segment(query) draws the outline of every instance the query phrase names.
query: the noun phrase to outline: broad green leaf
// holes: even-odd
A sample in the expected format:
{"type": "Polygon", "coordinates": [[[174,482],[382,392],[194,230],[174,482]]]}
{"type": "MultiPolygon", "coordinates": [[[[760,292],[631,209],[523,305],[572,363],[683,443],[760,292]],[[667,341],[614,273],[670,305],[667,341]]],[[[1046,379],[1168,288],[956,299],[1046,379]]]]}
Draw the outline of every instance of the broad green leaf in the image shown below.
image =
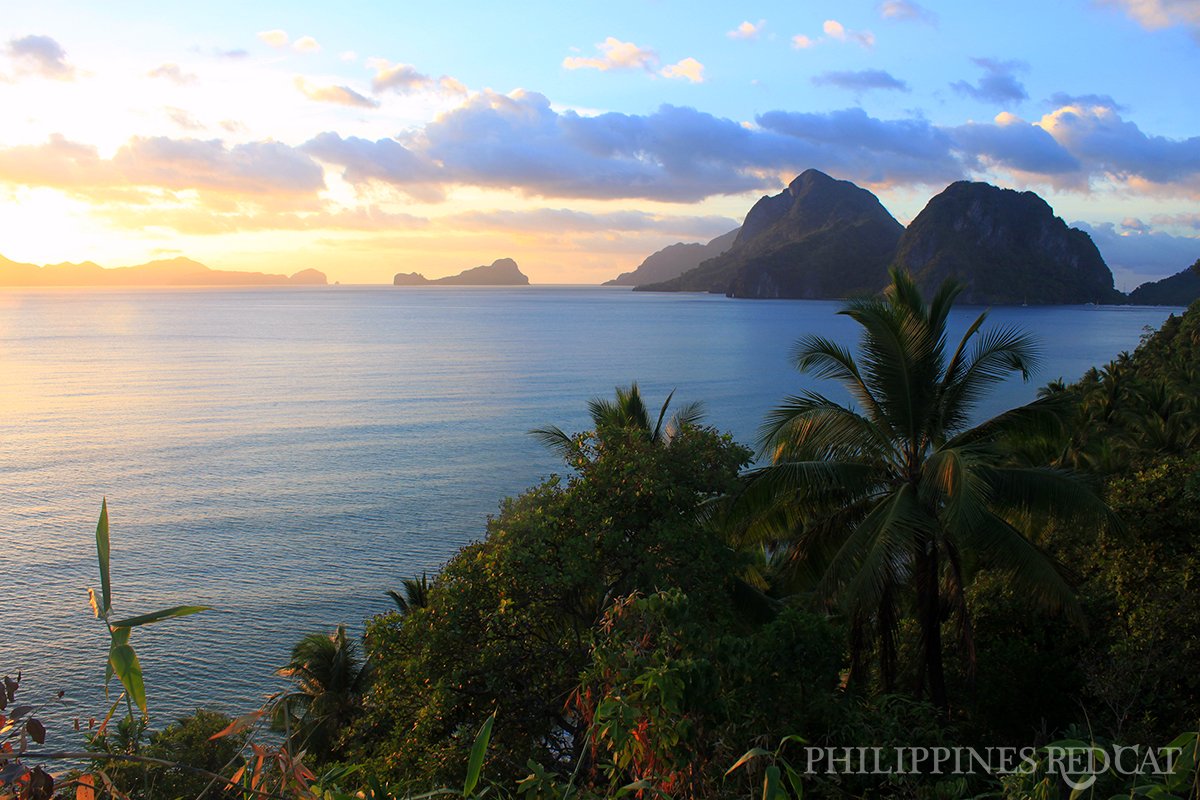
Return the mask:
{"type": "Polygon", "coordinates": [[[766,768],[764,779],[762,800],[774,800],[782,794],[780,783],[781,774],[779,769],[776,765],[772,765],[766,768]]]}
{"type": "Polygon", "coordinates": [[[113,644],[110,650],[110,662],[113,672],[121,682],[129,696],[137,705],[144,715],[146,711],[146,697],[142,671],[135,652],[129,644],[113,644]]]}
{"type": "Polygon", "coordinates": [[[111,610],[110,552],[109,525],[106,498],[104,498],[96,531],[97,554],[100,572],[102,596],[101,616],[106,616],[111,610]]]}
{"type": "MultiPolygon", "coordinates": [[[[111,641],[110,650],[120,645],[127,645],[131,634],[131,628],[110,626],[111,641]]],[[[107,696],[107,688],[114,674],[114,669],[111,657],[106,665],[105,684],[106,698],[107,696]]]]}
{"type": "Polygon", "coordinates": [[[804,794],[802,779],[795,769],[785,762],[786,775],[789,783],[797,800],[803,800],[804,794]]]}
{"type": "Polygon", "coordinates": [[[211,609],[211,607],[205,606],[182,605],[117,621],[111,624],[115,627],[123,627],[128,628],[150,624],[170,618],[181,617],[211,609]]]}
{"type": "Polygon", "coordinates": [[[495,718],[494,712],[483,724],[475,739],[470,755],[463,792],[464,797],[469,797],[478,783],[495,718]]]}

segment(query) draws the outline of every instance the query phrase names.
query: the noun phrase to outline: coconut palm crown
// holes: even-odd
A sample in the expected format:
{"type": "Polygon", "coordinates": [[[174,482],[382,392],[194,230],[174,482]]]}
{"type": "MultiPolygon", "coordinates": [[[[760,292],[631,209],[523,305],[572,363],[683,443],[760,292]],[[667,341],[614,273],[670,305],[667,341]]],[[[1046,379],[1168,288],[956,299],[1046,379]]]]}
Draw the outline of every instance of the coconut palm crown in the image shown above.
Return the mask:
{"type": "MultiPolygon", "coordinates": [[[[606,435],[641,435],[656,443],[668,441],[681,426],[698,424],[704,415],[702,404],[695,402],[686,404],[668,418],[668,413],[675,391],[668,394],[652,427],[650,413],[635,381],[629,388],[617,387],[615,401],[602,398],[594,398],[587,403],[595,435],[601,439],[606,435]]],[[[569,462],[580,454],[580,439],[571,436],[557,426],[552,425],[530,431],[543,445],[569,462]]]]}
{"type": "Polygon", "coordinates": [[[1056,609],[1075,610],[1073,594],[1064,569],[1035,545],[1035,534],[1051,521],[1099,525],[1109,521],[1104,505],[1081,479],[1063,470],[1018,465],[1005,456],[1004,437],[1057,425],[1063,401],[1048,397],[972,426],[974,408],[987,391],[1016,372],[1027,379],[1039,356],[1032,336],[1007,326],[984,331],[986,312],[980,314],[953,348],[947,332],[948,316],[961,286],[947,281],[927,305],[909,275],[895,270],[884,296],[852,300],[840,311],[862,327],[858,358],[829,338],[809,335],[796,343],[792,358],[798,371],[842,383],[854,402],[844,405],[812,391],[792,396],[769,414],[761,430],[760,445],[771,463],[751,473],[739,505],[750,510],[757,537],[789,552],[795,568],[823,600],[840,606],[851,623],[852,677],[863,672],[867,640],[875,640],[883,689],[890,692],[897,672],[897,633],[906,609],[911,609],[920,632],[914,688],[945,712],[948,707],[943,668],[943,623],[953,619],[970,664],[973,652],[965,588],[975,571],[986,568],[1005,572],[1015,589],[1056,609]]]}

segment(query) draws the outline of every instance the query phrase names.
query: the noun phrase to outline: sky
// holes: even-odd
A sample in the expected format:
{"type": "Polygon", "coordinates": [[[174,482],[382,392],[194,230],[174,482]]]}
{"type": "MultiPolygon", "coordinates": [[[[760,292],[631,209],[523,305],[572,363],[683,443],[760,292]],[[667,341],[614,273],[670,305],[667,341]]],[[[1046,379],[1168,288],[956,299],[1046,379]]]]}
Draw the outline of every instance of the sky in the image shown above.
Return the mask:
{"type": "Polygon", "coordinates": [[[91,260],[111,267],[185,255],[217,268],[289,273],[315,267],[341,283],[389,283],[394,273],[418,271],[432,278],[511,256],[534,283],[598,283],[636,266],[648,254],[675,241],[705,241],[736,227],[752,204],[812,167],[868,188],[906,225],[946,184],[966,178],[1039,193],[1065,221],[1089,231],[1123,289],[1182,270],[1200,257],[1200,0],[1062,0],[713,3],[640,0],[500,3],[322,2],[40,2],[5,4],[0,26],[0,256],[37,264],[91,260]]]}

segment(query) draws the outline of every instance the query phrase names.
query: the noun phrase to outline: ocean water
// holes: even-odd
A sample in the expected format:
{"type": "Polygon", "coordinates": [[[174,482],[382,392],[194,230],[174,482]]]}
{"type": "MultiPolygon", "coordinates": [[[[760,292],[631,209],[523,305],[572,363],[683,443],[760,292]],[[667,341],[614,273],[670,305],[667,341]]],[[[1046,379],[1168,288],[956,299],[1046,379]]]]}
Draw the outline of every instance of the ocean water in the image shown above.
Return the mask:
{"type": "MultiPolygon", "coordinates": [[[[344,623],[359,631],[364,619],[391,607],[384,591],[439,565],[465,543],[480,538],[497,504],[560,468],[526,431],[552,422],[570,431],[586,427],[586,401],[636,379],[654,406],[675,388],[677,401],[704,400],[709,422],[750,444],[766,410],[802,387],[839,391],[794,373],[786,358],[796,337],[817,331],[853,346],[857,331],[832,302],[731,300],[711,295],[646,294],[597,287],[465,288],[326,287],[249,289],[5,290],[0,301],[0,673],[24,672],[27,700],[66,690],[66,703],[46,713],[53,722],[101,714],[107,633],[88,611],[86,588],[98,585],[93,534],[102,496],[108,498],[112,526],[114,606],[121,617],[186,602],[212,605],[215,610],[133,632],[145,674],[152,722],[160,725],[200,704],[244,714],[280,685],[274,675],[298,637],[344,623]]],[[[1045,345],[1045,365],[1034,381],[1006,383],[980,410],[980,418],[1032,399],[1038,386],[1060,376],[1070,380],[1136,345],[1146,326],[1158,326],[1172,309],[1121,307],[1007,308],[993,309],[992,323],[1019,325],[1035,333],[1045,345]]],[[[981,309],[957,309],[951,323],[960,332],[981,309]]]]}

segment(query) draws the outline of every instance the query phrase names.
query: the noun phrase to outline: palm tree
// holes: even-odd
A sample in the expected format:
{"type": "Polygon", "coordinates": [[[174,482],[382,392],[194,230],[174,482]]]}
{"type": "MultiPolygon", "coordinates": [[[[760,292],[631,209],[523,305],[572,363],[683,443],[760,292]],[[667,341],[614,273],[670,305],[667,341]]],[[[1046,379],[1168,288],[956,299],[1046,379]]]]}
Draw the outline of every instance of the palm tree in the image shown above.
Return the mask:
{"type": "Polygon", "coordinates": [[[298,750],[307,750],[321,760],[337,757],[340,752],[339,737],[357,713],[370,676],[369,667],[361,656],[357,643],[347,637],[345,627],[340,624],[332,635],[308,634],[296,644],[288,664],[277,672],[294,683],[294,689],[279,696],[275,702],[276,726],[287,730],[289,745],[298,750]]]}
{"type": "Polygon", "coordinates": [[[983,567],[1007,572],[1013,586],[1055,609],[1074,609],[1074,596],[1061,567],[1034,544],[1030,534],[1049,519],[1097,522],[1109,519],[1104,505],[1080,479],[1060,469],[1014,466],[1005,458],[1004,436],[1057,427],[1064,400],[1050,396],[970,427],[972,410],[988,389],[1015,372],[1027,378],[1037,361],[1037,349],[1030,335],[1008,327],[982,331],[987,312],[978,316],[951,352],[946,328],[950,308],[962,287],[947,281],[927,306],[910,276],[895,270],[884,296],[849,301],[841,311],[862,326],[859,359],[830,339],[812,335],[798,341],[792,358],[798,370],[842,383],[857,405],[843,405],[812,391],[791,397],[769,414],[760,434],[764,455],[771,455],[771,465],[752,471],[738,506],[750,510],[760,538],[786,544],[799,571],[807,571],[820,597],[842,604],[851,622],[852,672],[862,672],[867,639],[877,638],[883,685],[890,691],[897,664],[896,638],[906,602],[912,602],[920,635],[917,688],[944,712],[948,709],[943,669],[942,623],[954,617],[969,660],[974,660],[965,590],[972,574],[983,567]]]}
{"type": "Polygon", "coordinates": [[[417,609],[427,607],[430,587],[426,573],[423,572],[420,579],[404,579],[402,583],[403,591],[388,590],[386,594],[392,599],[401,615],[407,615],[417,609]]]}
{"type": "MultiPolygon", "coordinates": [[[[702,403],[690,403],[668,418],[667,413],[675,391],[669,394],[660,409],[652,428],[649,411],[642,398],[637,383],[633,382],[628,389],[616,387],[616,401],[599,398],[592,399],[588,405],[594,431],[599,439],[617,432],[627,434],[631,432],[648,437],[652,442],[666,442],[681,426],[697,424],[703,416],[702,403]]],[[[529,432],[550,449],[569,462],[580,455],[581,440],[566,433],[557,426],[550,426],[534,429],[529,432]]]]}

